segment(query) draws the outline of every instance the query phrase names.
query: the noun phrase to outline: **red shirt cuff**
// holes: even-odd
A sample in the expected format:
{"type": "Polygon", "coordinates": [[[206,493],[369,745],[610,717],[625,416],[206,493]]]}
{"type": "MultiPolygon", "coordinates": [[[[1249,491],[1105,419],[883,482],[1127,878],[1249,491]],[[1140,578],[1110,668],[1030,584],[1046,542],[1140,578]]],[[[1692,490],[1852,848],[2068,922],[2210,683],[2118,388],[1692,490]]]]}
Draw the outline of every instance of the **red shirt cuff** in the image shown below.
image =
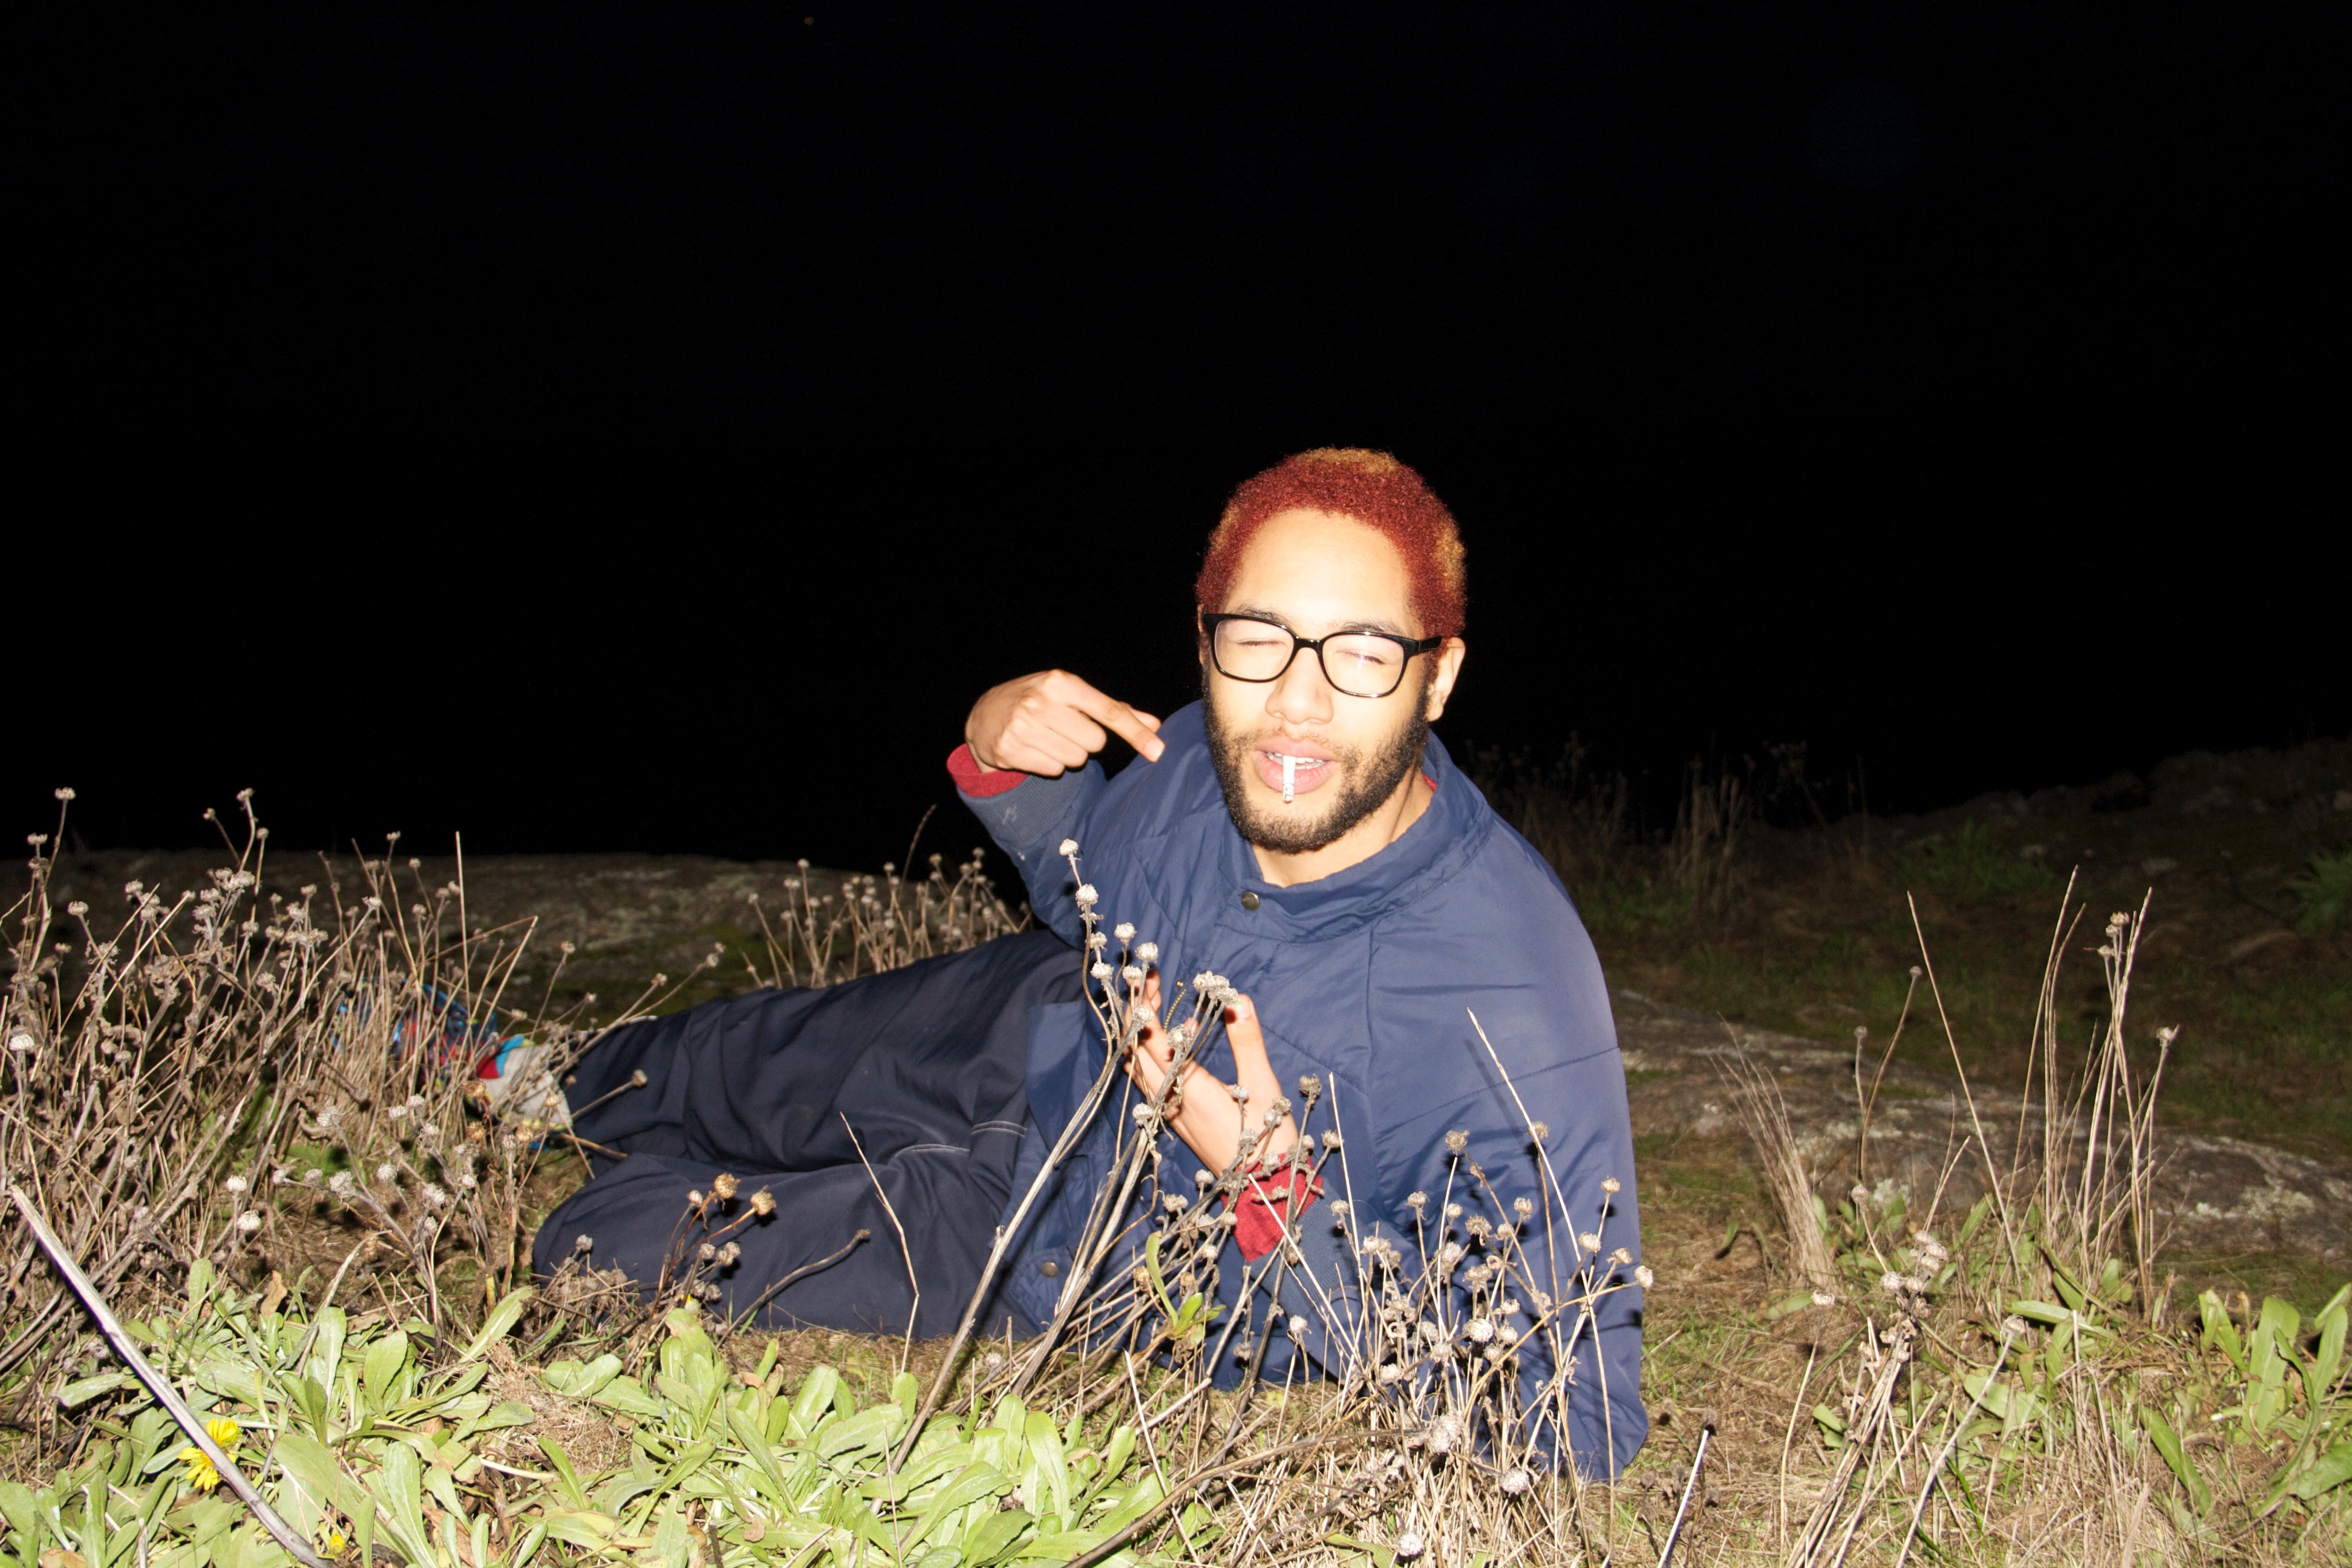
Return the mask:
{"type": "Polygon", "coordinates": [[[1017,770],[991,770],[979,765],[967,743],[960,745],[948,755],[947,767],[958,790],[966,796],[977,799],[1005,794],[1017,786],[1030,775],[1017,770]]]}
{"type": "Polygon", "coordinates": [[[1255,1263],[1286,1237],[1289,1222],[1302,1217],[1322,1191],[1322,1184],[1307,1171],[1292,1165],[1276,1174],[1251,1177],[1234,1201],[1235,1237],[1244,1261],[1255,1263]]]}

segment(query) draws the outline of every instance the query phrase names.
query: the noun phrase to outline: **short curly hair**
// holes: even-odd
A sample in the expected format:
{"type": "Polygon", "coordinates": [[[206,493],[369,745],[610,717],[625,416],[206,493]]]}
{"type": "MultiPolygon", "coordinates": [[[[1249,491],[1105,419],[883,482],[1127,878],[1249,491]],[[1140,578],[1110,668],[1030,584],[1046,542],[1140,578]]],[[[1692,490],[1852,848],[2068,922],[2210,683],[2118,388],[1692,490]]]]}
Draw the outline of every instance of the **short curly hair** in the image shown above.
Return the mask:
{"type": "Polygon", "coordinates": [[[1266,520],[1288,510],[1312,510],[1345,516],[1379,531],[1400,550],[1408,572],[1410,603],[1427,637],[1452,637],[1462,631],[1466,604],[1465,553],[1454,519],[1417,472],[1388,453],[1362,448],[1326,447],[1298,453],[1245,481],[1234,491],[1210,539],[1195,587],[1197,604],[1208,610],[1223,606],[1245,547],[1266,520]]]}

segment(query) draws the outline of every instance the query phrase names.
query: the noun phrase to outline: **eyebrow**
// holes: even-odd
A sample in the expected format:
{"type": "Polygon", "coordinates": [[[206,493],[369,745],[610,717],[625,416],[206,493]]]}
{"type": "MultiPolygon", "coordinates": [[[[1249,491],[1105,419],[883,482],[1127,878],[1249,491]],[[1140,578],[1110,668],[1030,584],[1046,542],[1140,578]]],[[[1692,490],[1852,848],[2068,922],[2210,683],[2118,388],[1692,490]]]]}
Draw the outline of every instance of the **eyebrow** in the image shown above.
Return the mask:
{"type": "MultiPolygon", "coordinates": [[[[1383,618],[1373,617],[1358,619],[1337,626],[1324,635],[1341,635],[1351,632],[1369,632],[1413,640],[1413,635],[1400,625],[1383,618]]],[[[1224,613],[1265,620],[1279,626],[1297,636],[1297,631],[1286,617],[1271,608],[1247,605],[1236,605],[1224,613]]]]}

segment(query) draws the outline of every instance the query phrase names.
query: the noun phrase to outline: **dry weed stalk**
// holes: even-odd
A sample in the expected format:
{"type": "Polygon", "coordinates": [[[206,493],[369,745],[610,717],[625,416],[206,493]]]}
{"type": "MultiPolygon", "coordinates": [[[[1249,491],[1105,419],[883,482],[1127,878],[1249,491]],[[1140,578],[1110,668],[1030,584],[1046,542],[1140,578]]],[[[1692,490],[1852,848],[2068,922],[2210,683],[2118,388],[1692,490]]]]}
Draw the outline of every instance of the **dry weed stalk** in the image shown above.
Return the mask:
{"type": "Polygon", "coordinates": [[[1823,1206],[1789,1117],[1786,1102],[1769,1068],[1751,1058],[1735,1028],[1726,1023],[1728,1049],[1717,1062],[1740,1121],[1756,1148],[1766,1190],[1781,1221],[1796,1282],[1822,1296],[1834,1295],[1839,1286],[1838,1268],[1823,1233],[1823,1206]]]}

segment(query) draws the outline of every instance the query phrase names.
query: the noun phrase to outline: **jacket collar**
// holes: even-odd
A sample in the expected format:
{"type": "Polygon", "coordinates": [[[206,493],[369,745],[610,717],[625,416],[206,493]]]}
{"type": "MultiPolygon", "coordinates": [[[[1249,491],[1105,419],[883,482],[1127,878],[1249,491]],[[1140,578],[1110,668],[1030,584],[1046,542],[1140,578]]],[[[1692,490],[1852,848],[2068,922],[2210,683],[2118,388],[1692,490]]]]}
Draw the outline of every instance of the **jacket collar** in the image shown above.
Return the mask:
{"type": "MultiPolygon", "coordinates": [[[[1433,892],[1465,863],[1490,833],[1496,819],[1485,798],[1452,762],[1444,743],[1432,734],[1424,752],[1421,770],[1436,783],[1429,808],[1401,837],[1365,860],[1331,876],[1286,888],[1265,881],[1253,849],[1232,822],[1220,793],[1215,797],[1222,851],[1214,876],[1203,879],[1219,902],[1219,925],[1264,940],[1312,942],[1346,935],[1433,892]],[[1257,895],[1257,908],[1245,911],[1240,896],[1245,891],[1257,895]]],[[[1203,747],[1200,765],[1213,773],[1203,747]]]]}

